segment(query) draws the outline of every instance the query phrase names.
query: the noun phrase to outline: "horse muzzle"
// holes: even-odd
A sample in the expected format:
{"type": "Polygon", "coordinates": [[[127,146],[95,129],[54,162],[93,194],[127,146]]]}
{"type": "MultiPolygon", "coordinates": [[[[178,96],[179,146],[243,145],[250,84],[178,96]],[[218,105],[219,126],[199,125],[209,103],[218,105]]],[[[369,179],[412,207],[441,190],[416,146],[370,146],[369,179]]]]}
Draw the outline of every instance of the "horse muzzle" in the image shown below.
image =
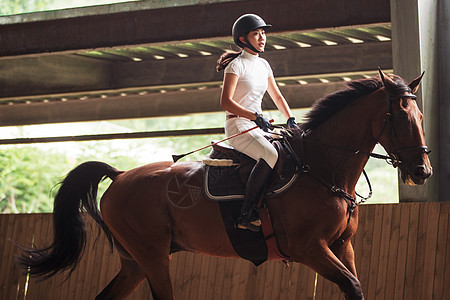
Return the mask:
{"type": "Polygon", "coordinates": [[[433,175],[432,167],[428,164],[418,164],[404,169],[407,169],[405,170],[401,170],[401,178],[404,183],[410,185],[423,185],[428,178],[433,175]]]}

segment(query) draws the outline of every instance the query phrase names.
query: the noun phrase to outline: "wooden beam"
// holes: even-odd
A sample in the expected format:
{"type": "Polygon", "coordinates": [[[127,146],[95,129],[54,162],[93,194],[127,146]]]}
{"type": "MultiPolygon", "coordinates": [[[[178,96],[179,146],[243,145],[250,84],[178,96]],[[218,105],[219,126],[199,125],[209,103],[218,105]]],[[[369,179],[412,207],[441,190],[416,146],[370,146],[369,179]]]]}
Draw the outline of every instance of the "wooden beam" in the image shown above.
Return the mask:
{"type": "MultiPolygon", "coordinates": [[[[222,111],[219,104],[221,88],[211,88],[203,90],[192,90],[142,95],[138,95],[122,97],[120,96],[103,99],[102,98],[42,103],[4,105],[0,107],[0,126],[11,126],[52,123],[87,121],[115,119],[142,118],[183,115],[187,114],[222,111]]],[[[333,82],[325,84],[290,85],[280,88],[292,108],[303,108],[311,106],[314,101],[321,97],[344,87],[344,82],[333,82]]]]}
{"type": "MultiPolygon", "coordinates": [[[[31,57],[16,59],[0,60],[0,69],[4,70],[0,75],[0,98],[79,92],[102,90],[114,90],[123,88],[181,84],[200,82],[222,81],[223,73],[215,71],[217,57],[209,56],[178,59],[157,60],[137,62],[124,62],[105,64],[98,60],[84,58],[71,55],[54,55],[43,57],[31,57]]],[[[392,69],[392,61],[391,42],[370,42],[362,44],[348,44],[333,46],[320,46],[309,48],[304,48],[269,51],[261,55],[270,62],[276,77],[283,77],[374,70],[379,66],[385,69],[392,69]]]]}
{"type": "MultiPolygon", "coordinates": [[[[385,69],[392,69],[392,50],[390,42],[375,42],[377,43],[351,44],[332,46],[322,46],[307,48],[290,49],[275,51],[268,51],[261,55],[269,61],[276,77],[281,77],[348,72],[374,70],[379,66],[385,69]]],[[[117,88],[131,86],[161,85],[200,82],[221,81],[224,74],[215,72],[217,57],[201,57],[189,59],[175,59],[163,61],[129,62],[117,64],[114,81],[118,84],[117,88]]]]}
{"type": "Polygon", "coordinates": [[[140,132],[124,133],[102,134],[83,135],[73,136],[40,137],[32,138],[0,139],[0,145],[7,145],[30,144],[43,143],[66,142],[72,142],[89,141],[126,139],[149,138],[172,137],[184,136],[203,135],[224,134],[224,127],[220,128],[193,129],[177,130],[155,131],[140,132]]]}
{"type": "Polygon", "coordinates": [[[0,98],[12,96],[23,96],[65,93],[92,90],[106,89],[111,88],[112,72],[113,74],[112,65],[100,60],[95,60],[73,55],[54,55],[50,56],[30,57],[23,57],[15,59],[8,59],[0,60],[0,98]]]}
{"type": "Polygon", "coordinates": [[[248,0],[156,9],[133,11],[31,22],[25,23],[6,24],[0,26],[0,38],[2,46],[0,50],[0,57],[68,51],[144,44],[230,36],[231,26],[236,18],[245,12],[253,12],[261,15],[269,23],[274,24],[273,31],[280,32],[322,28],[390,22],[390,0],[355,0],[337,1],[333,0],[319,1],[309,1],[287,0],[280,1],[266,0],[248,0]]]}

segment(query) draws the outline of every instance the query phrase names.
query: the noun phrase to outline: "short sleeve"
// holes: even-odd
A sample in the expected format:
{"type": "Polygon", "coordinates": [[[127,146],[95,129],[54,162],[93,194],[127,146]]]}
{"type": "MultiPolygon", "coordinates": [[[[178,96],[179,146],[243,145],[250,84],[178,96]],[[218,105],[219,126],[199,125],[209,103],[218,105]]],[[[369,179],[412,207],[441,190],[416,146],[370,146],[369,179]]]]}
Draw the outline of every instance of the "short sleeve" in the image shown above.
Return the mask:
{"type": "Polygon", "coordinates": [[[239,77],[240,77],[242,72],[242,68],[240,68],[240,63],[239,65],[238,60],[235,59],[229,63],[226,67],[224,71],[224,73],[229,73],[237,75],[239,77]]]}
{"type": "Polygon", "coordinates": [[[264,59],[263,60],[264,64],[266,67],[268,75],[268,79],[269,78],[273,76],[273,72],[271,67],[268,61],[264,59]]]}

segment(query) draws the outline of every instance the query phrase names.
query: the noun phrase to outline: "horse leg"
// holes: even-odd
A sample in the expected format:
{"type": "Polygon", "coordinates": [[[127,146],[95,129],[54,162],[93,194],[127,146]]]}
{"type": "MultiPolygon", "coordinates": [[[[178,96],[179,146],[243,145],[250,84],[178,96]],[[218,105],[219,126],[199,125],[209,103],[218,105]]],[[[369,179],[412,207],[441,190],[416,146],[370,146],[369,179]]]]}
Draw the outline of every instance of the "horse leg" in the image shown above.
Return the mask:
{"type": "Polygon", "coordinates": [[[308,251],[309,256],[305,262],[305,264],[309,266],[325,278],[337,284],[345,296],[347,300],[364,300],[359,280],[356,277],[335,255],[327,245],[321,245],[318,247],[314,247],[308,251]]]}
{"type": "Polygon", "coordinates": [[[162,256],[149,251],[145,257],[137,257],[139,264],[145,271],[152,295],[154,300],[174,300],[173,292],[169,270],[169,257],[168,253],[162,256]]]}
{"type": "Polygon", "coordinates": [[[136,288],[145,278],[145,273],[135,261],[130,257],[125,258],[121,255],[121,267],[118,273],[110,283],[105,287],[101,293],[97,295],[96,300],[113,299],[124,299],[133,292],[136,288]]]}
{"type": "Polygon", "coordinates": [[[349,270],[355,277],[358,277],[357,274],[354,257],[354,252],[352,244],[350,240],[346,241],[341,240],[337,240],[330,248],[332,251],[337,257],[349,270]]]}

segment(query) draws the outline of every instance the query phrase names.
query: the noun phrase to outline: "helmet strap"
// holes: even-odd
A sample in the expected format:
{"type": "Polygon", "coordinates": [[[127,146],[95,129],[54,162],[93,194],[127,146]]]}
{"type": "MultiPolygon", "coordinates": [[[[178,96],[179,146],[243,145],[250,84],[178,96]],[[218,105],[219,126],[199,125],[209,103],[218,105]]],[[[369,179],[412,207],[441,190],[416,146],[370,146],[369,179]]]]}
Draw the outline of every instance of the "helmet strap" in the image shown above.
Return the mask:
{"type": "Polygon", "coordinates": [[[255,48],[249,41],[247,38],[247,33],[245,36],[244,34],[244,38],[245,42],[244,45],[248,48],[250,49],[256,53],[262,53],[265,51],[260,51],[255,48]]]}

